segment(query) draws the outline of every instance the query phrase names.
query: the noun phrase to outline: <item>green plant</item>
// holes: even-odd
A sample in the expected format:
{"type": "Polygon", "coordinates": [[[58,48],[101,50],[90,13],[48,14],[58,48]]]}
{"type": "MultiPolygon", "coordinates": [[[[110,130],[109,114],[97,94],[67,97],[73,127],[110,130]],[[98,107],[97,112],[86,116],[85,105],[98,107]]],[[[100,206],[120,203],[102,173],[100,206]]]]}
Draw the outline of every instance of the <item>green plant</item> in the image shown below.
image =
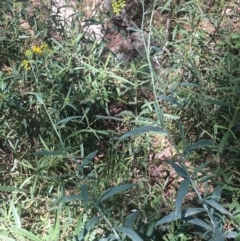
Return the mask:
{"type": "MultiPolygon", "coordinates": [[[[232,1],[211,3],[202,0],[180,1],[112,2],[113,12],[119,15],[116,21],[101,11],[94,11],[88,20],[84,11],[91,3],[86,1],[83,9],[77,4],[74,14],[68,19],[62,19],[60,12],[53,14],[48,1],[35,2],[6,0],[0,3],[1,20],[0,31],[0,102],[1,120],[0,137],[1,167],[0,171],[2,199],[0,203],[0,237],[4,240],[72,240],[222,240],[232,237],[238,239],[239,227],[239,101],[239,37],[232,18],[237,16],[237,5],[232,1]],[[141,52],[130,54],[127,61],[116,63],[114,54],[106,48],[111,45],[104,37],[101,41],[94,39],[94,33],[90,38],[86,31],[96,23],[103,26],[104,34],[112,34],[111,28],[125,35],[127,41],[133,42],[133,32],[141,37],[141,52]],[[123,15],[119,14],[126,4],[127,8],[123,15]],[[174,169],[181,179],[174,175],[174,169]],[[212,186],[216,187],[209,193],[212,186]]],[[[69,6],[67,2],[60,10],[69,6]]]]}

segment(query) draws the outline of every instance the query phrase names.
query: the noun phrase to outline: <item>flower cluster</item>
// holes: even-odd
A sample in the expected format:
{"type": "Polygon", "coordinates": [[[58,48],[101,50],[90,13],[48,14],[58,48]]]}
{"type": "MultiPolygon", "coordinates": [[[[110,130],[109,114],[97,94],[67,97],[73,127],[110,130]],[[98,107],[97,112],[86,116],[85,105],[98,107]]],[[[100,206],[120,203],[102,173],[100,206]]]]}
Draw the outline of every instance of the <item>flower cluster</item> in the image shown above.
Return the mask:
{"type": "Polygon", "coordinates": [[[30,70],[31,68],[30,62],[31,62],[30,60],[32,59],[34,55],[40,55],[49,51],[49,49],[48,45],[44,43],[45,44],[43,44],[39,46],[35,45],[31,47],[31,49],[26,50],[25,55],[26,56],[28,60],[24,60],[22,61],[22,65],[26,70],[30,70]]]}
{"type": "Polygon", "coordinates": [[[23,60],[22,62],[22,66],[27,70],[30,70],[31,69],[30,64],[31,63],[27,60],[23,60]]]}
{"type": "Polygon", "coordinates": [[[119,14],[122,9],[126,6],[126,0],[113,0],[112,5],[113,12],[116,14],[119,14]]]}
{"type": "Polygon", "coordinates": [[[32,52],[36,54],[40,54],[38,55],[42,54],[42,51],[41,47],[37,46],[33,46],[32,48],[32,52]]]}

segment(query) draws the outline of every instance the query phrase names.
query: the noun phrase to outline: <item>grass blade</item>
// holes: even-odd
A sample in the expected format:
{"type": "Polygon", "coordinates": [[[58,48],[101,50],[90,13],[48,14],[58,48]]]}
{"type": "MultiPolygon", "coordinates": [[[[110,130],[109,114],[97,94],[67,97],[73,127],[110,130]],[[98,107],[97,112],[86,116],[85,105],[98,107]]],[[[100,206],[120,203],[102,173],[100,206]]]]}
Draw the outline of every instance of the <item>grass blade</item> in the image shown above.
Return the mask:
{"type": "Polygon", "coordinates": [[[0,186],[0,191],[5,192],[14,191],[23,192],[23,189],[16,188],[11,186],[0,186]]]}
{"type": "Polygon", "coordinates": [[[23,236],[31,240],[36,241],[41,241],[43,240],[39,238],[35,235],[29,231],[26,230],[15,226],[12,226],[13,232],[20,236],[23,236]]]}

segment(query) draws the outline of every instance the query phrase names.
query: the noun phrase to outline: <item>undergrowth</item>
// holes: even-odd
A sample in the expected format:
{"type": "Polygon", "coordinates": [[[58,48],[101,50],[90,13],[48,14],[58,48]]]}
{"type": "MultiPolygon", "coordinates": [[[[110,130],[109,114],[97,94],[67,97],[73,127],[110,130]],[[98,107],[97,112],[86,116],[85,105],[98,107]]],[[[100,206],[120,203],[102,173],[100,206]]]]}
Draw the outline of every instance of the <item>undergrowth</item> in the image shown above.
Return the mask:
{"type": "Polygon", "coordinates": [[[1,180],[0,217],[0,240],[20,240],[165,240],[239,240],[240,219],[239,188],[240,177],[239,164],[240,151],[239,140],[240,123],[239,76],[240,59],[239,6],[233,1],[206,1],[202,0],[184,1],[113,1],[107,11],[100,6],[95,7],[91,16],[85,17],[88,2],[80,2],[75,5],[68,1],[53,13],[50,1],[24,1],[5,0],[0,2],[0,106],[1,110],[0,141],[1,162],[0,175],[1,180]],[[126,39],[134,33],[139,39],[140,47],[133,49],[120,48],[116,50],[110,49],[106,34],[120,33],[126,39]],[[102,26],[102,38],[89,30],[93,26],[102,26]],[[61,9],[74,8],[74,13],[67,17],[61,14],[61,9]]]}

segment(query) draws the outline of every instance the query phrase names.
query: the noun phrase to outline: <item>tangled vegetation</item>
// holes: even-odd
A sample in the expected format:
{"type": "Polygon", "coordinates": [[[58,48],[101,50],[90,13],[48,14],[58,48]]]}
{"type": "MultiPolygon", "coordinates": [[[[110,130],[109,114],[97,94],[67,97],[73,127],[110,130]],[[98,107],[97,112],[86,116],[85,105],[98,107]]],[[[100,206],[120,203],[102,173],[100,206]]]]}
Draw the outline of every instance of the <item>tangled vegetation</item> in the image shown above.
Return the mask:
{"type": "Polygon", "coordinates": [[[0,171],[0,240],[8,241],[23,240],[45,241],[70,240],[131,240],[135,241],[240,240],[240,89],[240,38],[239,5],[236,1],[174,0],[129,1],[115,0],[110,3],[110,10],[106,7],[109,2],[94,3],[83,0],[73,3],[66,0],[64,5],[56,7],[58,2],[26,0],[1,0],[0,5],[0,107],[1,114],[0,137],[0,171]],[[64,17],[61,10],[69,7],[75,13],[64,17]]]}

